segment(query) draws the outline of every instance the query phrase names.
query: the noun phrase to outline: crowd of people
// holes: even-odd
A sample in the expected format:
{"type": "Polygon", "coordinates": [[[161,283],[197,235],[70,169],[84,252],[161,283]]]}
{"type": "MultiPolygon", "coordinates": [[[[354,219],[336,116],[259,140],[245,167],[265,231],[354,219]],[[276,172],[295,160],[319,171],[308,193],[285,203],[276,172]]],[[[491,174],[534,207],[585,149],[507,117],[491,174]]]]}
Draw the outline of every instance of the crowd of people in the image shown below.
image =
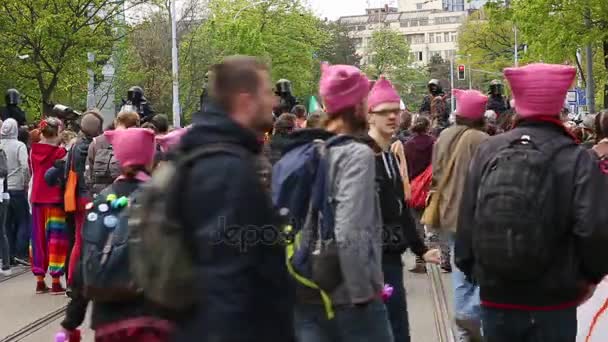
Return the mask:
{"type": "MultiPolygon", "coordinates": [[[[608,112],[597,114],[585,144],[562,115],[563,103],[577,71],[569,66],[538,64],[504,70],[514,98],[510,103],[503,97],[501,82],[492,82],[489,96],[474,90],[452,90],[457,105],[453,114],[446,110],[446,95],[436,80],[431,81],[422,111],[415,115],[402,109],[402,101],[390,81],[382,76],[373,83],[355,66],[322,64],[319,91],[324,110],[312,113],[294,102],[288,81],[281,79],[274,93],[267,65],[254,57],[229,57],[212,68],[204,102],[189,127],[172,129],[164,115],[143,116],[125,108],[107,128],[99,112],[91,109],[82,115],[77,136],[65,131],[61,119],[47,116],[30,134],[20,134],[20,122],[7,117],[0,128],[2,199],[0,209],[3,237],[2,273],[8,275],[13,264],[31,265],[38,294],[69,294],[70,300],[62,327],[64,335],[74,337],[84,321],[88,305],[92,304],[91,326],[97,341],[347,341],[410,342],[409,319],[405,289],[403,255],[408,249],[418,258],[412,272],[424,272],[429,262],[452,274],[457,341],[576,341],[576,308],[593,294],[595,287],[608,273],[608,218],[601,208],[608,184],[608,112]]],[[[133,88],[133,98],[141,100],[144,92],[133,88]]]]}

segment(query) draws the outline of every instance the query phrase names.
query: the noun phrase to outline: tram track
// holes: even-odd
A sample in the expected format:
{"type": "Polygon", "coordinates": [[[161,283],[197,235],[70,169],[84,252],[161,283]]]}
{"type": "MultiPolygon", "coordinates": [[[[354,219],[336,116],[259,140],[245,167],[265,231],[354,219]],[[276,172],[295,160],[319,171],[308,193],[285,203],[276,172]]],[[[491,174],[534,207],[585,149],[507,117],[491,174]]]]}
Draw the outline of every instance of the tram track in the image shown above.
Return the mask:
{"type": "Polygon", "coordinates": [[[24,274],[28,273],[30,269],[27,267],[22,267],[24,268],[20,269],[8,276],[5,276],[0,279],[0,283],[2,283],[11,279],[15,278],[24,274]]]}
{"type": "Polygon", "coordinates": [[[55,322],[64,316],[68,304],[66,304],[53,311],[30,323],[20,329],[1,339],[0,342],[16,342],[21,341],[31,335],[55,322]]]}
{"type": "Polygon", "coordinates": [[[431,296],[433,303],[433,309],[434,321],[438,339],[438,342],[455,342],[455,338],[452,321],[450,315],[447,292],[443,281],[442,274],[438,266],[436,265],[427,264],[427,275],[431,286],[430,287],[431,296]]]}

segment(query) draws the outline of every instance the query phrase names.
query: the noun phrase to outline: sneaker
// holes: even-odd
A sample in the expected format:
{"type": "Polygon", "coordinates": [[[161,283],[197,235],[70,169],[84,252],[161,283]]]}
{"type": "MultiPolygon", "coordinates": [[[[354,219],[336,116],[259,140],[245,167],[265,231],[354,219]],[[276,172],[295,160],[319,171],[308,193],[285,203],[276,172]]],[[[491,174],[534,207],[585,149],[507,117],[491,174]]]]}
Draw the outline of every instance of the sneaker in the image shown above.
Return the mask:
{"type": "Polygon", "coordinates": [[[0,275],[7,276],[8,276],[12,275],[12,271],[10,267],[3,267],[0,271],[0,275]]]}
{"type": "Polygon", "coordinates": [[[29,267],[31,266],[29,262],[28,258],[25,258],[15,257],[14,260],[17,264],[24,266],[29,267]]]}
{"type": "Polygon", "coordinates": [[[53,283],[50,292],[51,295],[64,295],[66,292],[65,288],[62,287],[61,283],[53,283]]]}
{"type": "Polygon", "coordinates": [[[48,287],[44,281],[38,281],[37,283],[36,290],[36,294],[43,294],[49,292],[49,288],[48,287]]]}

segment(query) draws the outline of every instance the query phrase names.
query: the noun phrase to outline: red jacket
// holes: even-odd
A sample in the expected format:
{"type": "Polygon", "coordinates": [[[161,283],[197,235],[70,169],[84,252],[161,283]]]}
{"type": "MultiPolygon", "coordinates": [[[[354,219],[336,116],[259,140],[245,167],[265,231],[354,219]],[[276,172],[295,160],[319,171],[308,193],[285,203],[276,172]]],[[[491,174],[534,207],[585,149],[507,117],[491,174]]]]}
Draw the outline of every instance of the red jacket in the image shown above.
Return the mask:
{"type": "Polygon", "coordinates": [[[63,203],[63,194],[60,186],[49,186],[45,181],[44,176],[47,170],[51,168],[56,160],[64,158],[67,152],[63,147],[40,143],[33,143],[31,149],[30,160],[33,178],[31,197],[31,202],[34,204],[59,204],[63,203]]]}

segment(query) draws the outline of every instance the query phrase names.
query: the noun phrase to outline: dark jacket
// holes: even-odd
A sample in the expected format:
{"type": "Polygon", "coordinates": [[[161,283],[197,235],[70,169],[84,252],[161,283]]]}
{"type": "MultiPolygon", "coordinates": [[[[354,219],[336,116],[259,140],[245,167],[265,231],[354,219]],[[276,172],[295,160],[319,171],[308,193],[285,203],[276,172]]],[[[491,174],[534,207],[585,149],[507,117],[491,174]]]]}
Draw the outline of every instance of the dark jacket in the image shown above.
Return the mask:
{"type": "Polygon", "coordinates": [[[293,337],[293,307],[288,275],[285,265],[284,247],[277,240],[276,228],[278,224],[269,196],[264,190],[255,169],[255,156],[260,153],[262,147],[254,133],[240,126],[219,109],[211,105],[205,114],[194,118],[194,125],[182,140],[181,149],[186,152],[207,145],[218,143],[235,145],[245,156],[223,153],[206,156],[194,163],[187,178],[189,186],[182,196],[181,216],[194,245],[198,292],[200,296],[195,311],[178,323],[175,341],[229,341],[233,342],[260,341],[291,341],[293,337]]]}
{"type": "Polygon", "coordinates": [[[269,160],[273,166],[281,157],[286,146],[290,144],[291,139],[289,134],[276,134],[271,137],[269,144],[269,160]]]}
{"type": "Polygon", "coordinates": [[[436,139],[430,135],[426,134],[415,134],[404,144],[404,152],[407,160],[408,174],[411,181],[423,172],[431,163],[432,159],[433,147],[436,139]]]}
{"type": "Polygon", "coordinates": [[[69,151],[65,171],[65,177],[67,180],[68,173],[71,168],[73,168],[77,175],[77,198],[90,198],[91,194],[87,185],[85,177],[85,171],[87,164],[87,157],[90,145],[93,140],[92,137],[80,136],[69,151]]]}
{"type": "Polygon", "coordinates": [[[493,303],[531,307],[544,307],[570,304],[574,306],[582,294],[583,285],[587,283],[597,284],[608,272],[608,241],[607,216],[605,208],[605,196],[608,182],[600,172],[598,164],[586,150],[576,145],[564,128],[553,123],[543,122],[524,121],[511,131],[489,138],[478,147],[477,152],[470,165],[460,209],[458,224],[455,256],[457,265],[467,276],[480,279],[481,297],[482,301],[493,303]],[[472,247],[473,229],[483,229],[483,227],[475,227],[475,214],[476,198],[482,171],[499,149],[503,148],[523,135],[527,135],[549,154],[570,144],[557,155],[552,163],[560,184],[554,189],[558,195],[556,211],[553,215],[554,219],[554,227],[563,237],[561,246],[554,246],[559,252],[554,257],[553,265],[534,283],[510,283],[492,276],[492,270],[484,269],[475,257],[475,252],[472,247]]]}
{"type": "Polygon", "coordinates": [[[12,118],[17,121],[18,125],[22,126],[26,125],[26,115],[24,111],[18,106],[14,105],[9,105],[0,109],[0,116],[2,120],[3,121],[4,121],[9,118],[12,118]]]}
{"type": "Polygon", "coordinates": [[[399,170],[398,162],[395,156],[389,152],[382,152],[380,148],[371,137],[367,137],[366,141],[376,153],[376,182],[378,189],[383,226],[383,263],[401,263],[401,255],[405,252],[408,247],[418,256],[422,256],[428,249],[416,231],[416,225],[413,217],[405,201],[403,182],[399,170]]]}
{"type": "Polygon", "coordinates": [[[488,98],[487,107],[486,105],[487,110],[492,110],[498,114],[499,115],[505,112],[509,109],[509,105],[504,96],[500,95],[489,95],[488,98]]]}
{"type": "MultiPolygon", "coordinates": [[[[150,305],[142,297],[134,300],[109,303],[101,303],[93,302],[91,321],[91,327],[93,330],[104,325],[127,319],[145,316],[162,316],[159,312],[150,305]]],[[[85,318],[88,304],[90,300],[83,296],[81,279],[79,272],[75,272],[72,288],[71,299],[67,307],[65,318],[60,325],[67,330],[73,330],[81,326],[85,318]]],[[[117,197],[128,196],[138,188],[140,182],[132,180],[120,180],[113,184],[113,192],[116,193],[117,197]]],[[[82,266],[79,260],[78,269],[82,266]]]]}

